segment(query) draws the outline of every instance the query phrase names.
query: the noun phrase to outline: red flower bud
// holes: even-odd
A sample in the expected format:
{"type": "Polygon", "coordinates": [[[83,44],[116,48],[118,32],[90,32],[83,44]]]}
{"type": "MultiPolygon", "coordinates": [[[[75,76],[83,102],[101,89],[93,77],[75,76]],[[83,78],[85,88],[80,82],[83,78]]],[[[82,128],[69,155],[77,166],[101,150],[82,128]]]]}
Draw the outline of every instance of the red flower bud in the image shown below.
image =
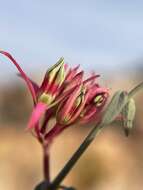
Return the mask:
{"type": "Polygon", "coordinates": [[[85,97],[84,90],[82,85],[78,86],[77,85],[70,95],[63,100],[60,104],[58,108],[57,115],[57,122],[64,125],[68,125],[75,122],[78,117],[80,114],[84,106],[85,102],[85,97]]]}
{"type": "Polygon", "coordinates": [[[38,100],[39,102],[43,102],[47,104],[48,105],[50,105],[58,94],[59,92],[59,90],[65,79],[65,69],[64,60],[62,57],[56,64],[47,71],[44,79],[40,88],[41,93],[40,94],[38,100]]]}

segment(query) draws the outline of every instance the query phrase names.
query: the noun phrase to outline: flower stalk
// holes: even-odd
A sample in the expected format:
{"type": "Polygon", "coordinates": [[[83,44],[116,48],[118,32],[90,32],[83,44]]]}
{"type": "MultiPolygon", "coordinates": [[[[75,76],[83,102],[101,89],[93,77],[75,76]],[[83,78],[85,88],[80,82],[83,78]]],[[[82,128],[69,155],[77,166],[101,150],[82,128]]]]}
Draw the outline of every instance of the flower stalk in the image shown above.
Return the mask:
{"type": "Polygon", "coordinates": [[[45,181],[50,182],[50,158],[49,147],[48,146],[44,146],[43,144],[43,170],[44,180],[47,180],[45,181]]]}

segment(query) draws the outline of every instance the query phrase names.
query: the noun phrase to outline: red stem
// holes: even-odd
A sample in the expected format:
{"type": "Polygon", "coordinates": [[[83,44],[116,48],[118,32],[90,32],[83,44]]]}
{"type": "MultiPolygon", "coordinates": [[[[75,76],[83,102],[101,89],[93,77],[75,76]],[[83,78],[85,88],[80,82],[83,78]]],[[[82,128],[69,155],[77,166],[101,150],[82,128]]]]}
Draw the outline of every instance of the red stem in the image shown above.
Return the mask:
{"type": "Polygon", "coordinates": [[[48,182],[50,182],[50,162],[49,164],[50,160],[49,151],[49,147],[48,146],[44,146],[43,144],[43,155],[44,153],[43,158],[43,165],[44,179],[48,182]]]}
{"type": "Polygon", "coordinates": [[[46,134],[44,139],[45,141],[43,145],[43,154],[44,152],[43,160],[43,164],[44,178],[46,181],[50,183],[50,163],[49,150],[54,138],[56,138],[54,137],[58,135],[68,126],[60,126],[59,124],[55,124],[55,126],[46,134]]]}

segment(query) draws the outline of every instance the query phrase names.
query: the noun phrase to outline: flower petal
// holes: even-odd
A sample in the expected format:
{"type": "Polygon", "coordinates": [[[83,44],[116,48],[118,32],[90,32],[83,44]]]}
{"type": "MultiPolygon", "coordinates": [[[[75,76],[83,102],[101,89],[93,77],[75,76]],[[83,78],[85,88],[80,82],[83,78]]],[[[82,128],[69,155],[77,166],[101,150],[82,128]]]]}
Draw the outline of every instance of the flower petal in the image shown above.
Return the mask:
{"type": "Polygon", "coordinates": [[[98,109],[94,106],[89,106],[86,111],[85,115],[82,117],[81,118],[79,121],[79,123],[84,124],[90,122],[93,116],[95,117],[98,109]]]}
{"type": "Polygon", "coordinates": [[[92,86],[88,91],[89,97],[88,95],[87,104],[97,95],[100,94],[108,94],[108,92],[109,92],[107,88],[99,87],[96,86],[96,84],[92,86]]]}
{"type": "Polygon", "coordinates": [[[64,63],[64,59],[65,58],[61,57],[56,64],[52,66],[52,67],[48,69],[46,73],[43,81],[40,87],[40,88],[42,92],[44,91],[48,92],[50,87],[51,87],[51,84],[54,83],[55,80],[58,79],[58,81],[56,81],[59,86],[63,81],[65,77],[65,70],[64,63]]]}
{"type": "Polygon", "coordinates": [[[28,127],[26,128],[30,129],[34,128],[40,119],[43,114],[44,114],[47,109],[47,105],[41,102],[39,102],[34,109],[31,116],[30,120],[28,124],[28,127]]]}
{"type": "Polygon", "coordinates": [[[46,129],[48,126],[47,125],[50,119],[52,118],[54,110],[51,108],[52,109],[48,109],[45,114],[45,118],[40,130],[41,133],[44,134],[46,130],[46,129]]]}
{"type": "Polygon", "coordinates": [[[81,96],[82,100],[80,104],[76,110],[72,115],[69,121],[70,125],[71,124],[77,120],[80,114],[83,110],[87,99],[88,98],[88,94],[85,95],[83,94],[81,95],[82,97],[81,96]]]}
{"type": "Polygon", "coordinates": [[[100,75],[94,75],[90,77],[83,81],[84,86],[85,85],[90,85],[88,84],[93,85],[94,83],[96,78],[100,77],[100,75]]]}
{"type": "Polygon", "coordinates": [[[60,120],[64,120],[72,108],[73,105],[75,101],[79,95],[81,90],[81,86],[77,86],[65,100],[61,102],[58,108],[57,113],[57,118],[60,122],[60,120]]]}
{"type": "MultiPolygon", "coordinates": [[[[66,88],[65,86],[64,92],[69,90],[70,89],[71,89],[76,86],[81,84],[82,82],[83,77],[84,73],[82,70],[81,72],[77,73],[72,80],[68,82],[66,88]]],[[[65,82],[66,82],[66,81],[65,80],[65,82]]]]}
{"type": "Polygon", "coordinates": [[[75,76],[76,75],[78,70],[80,66],[79,64],[78,66],[72,69],[69,69],[68,73],[67,74],[65,79],[67,82],[72,80],[75,76]]]}
{"type": "Polygon", "coordinates": [[[36,94],[33,86],[31,82],[25,73],[21,68],[14,58],[7,52],[0,50],[0,53],[4,55],[10,59],[14,65],[15,65],[22,76],[22,77],[25,81],[29,89],[29,90],[31,93],[34,103],[36,103],[36,94]]]}

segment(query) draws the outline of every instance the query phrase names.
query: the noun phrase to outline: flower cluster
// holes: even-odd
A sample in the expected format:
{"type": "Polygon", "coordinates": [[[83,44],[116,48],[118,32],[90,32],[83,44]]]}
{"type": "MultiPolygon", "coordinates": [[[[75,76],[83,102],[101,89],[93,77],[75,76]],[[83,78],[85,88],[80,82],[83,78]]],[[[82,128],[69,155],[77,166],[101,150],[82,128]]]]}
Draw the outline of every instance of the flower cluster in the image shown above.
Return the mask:
{"type": "Polygon", "coordinates": [[[64,129],[74,124],[80,123],[81,124],[85,124],[98,119],[102,109],[106,102],[108,97],[108,89],[100,86],[96,80],[99,75],[92,74],[88,79],[84,79],[84,71],[79,71],[79,66],[73,68],[69,68],[67,64],[64,63],[64,58],[60,58],[58,62],[46,72],[45,76],[40,86],[34,82],[27,76],[13,57],[8,53],[0,50],[0,53],[8,57],[15,65],[19,71],[21,76],[25,81],[31,93],[33,100],[34,105],[33,110],[28,125],[28,129],[32,130],[38,139],[41,143],[46,142],[48,143],[52,141],[54,137],[61,133],[64,129]],[[49,120],[54,117],[56,119],[56,123],[51,130],[48,125],[49,120]]]}

